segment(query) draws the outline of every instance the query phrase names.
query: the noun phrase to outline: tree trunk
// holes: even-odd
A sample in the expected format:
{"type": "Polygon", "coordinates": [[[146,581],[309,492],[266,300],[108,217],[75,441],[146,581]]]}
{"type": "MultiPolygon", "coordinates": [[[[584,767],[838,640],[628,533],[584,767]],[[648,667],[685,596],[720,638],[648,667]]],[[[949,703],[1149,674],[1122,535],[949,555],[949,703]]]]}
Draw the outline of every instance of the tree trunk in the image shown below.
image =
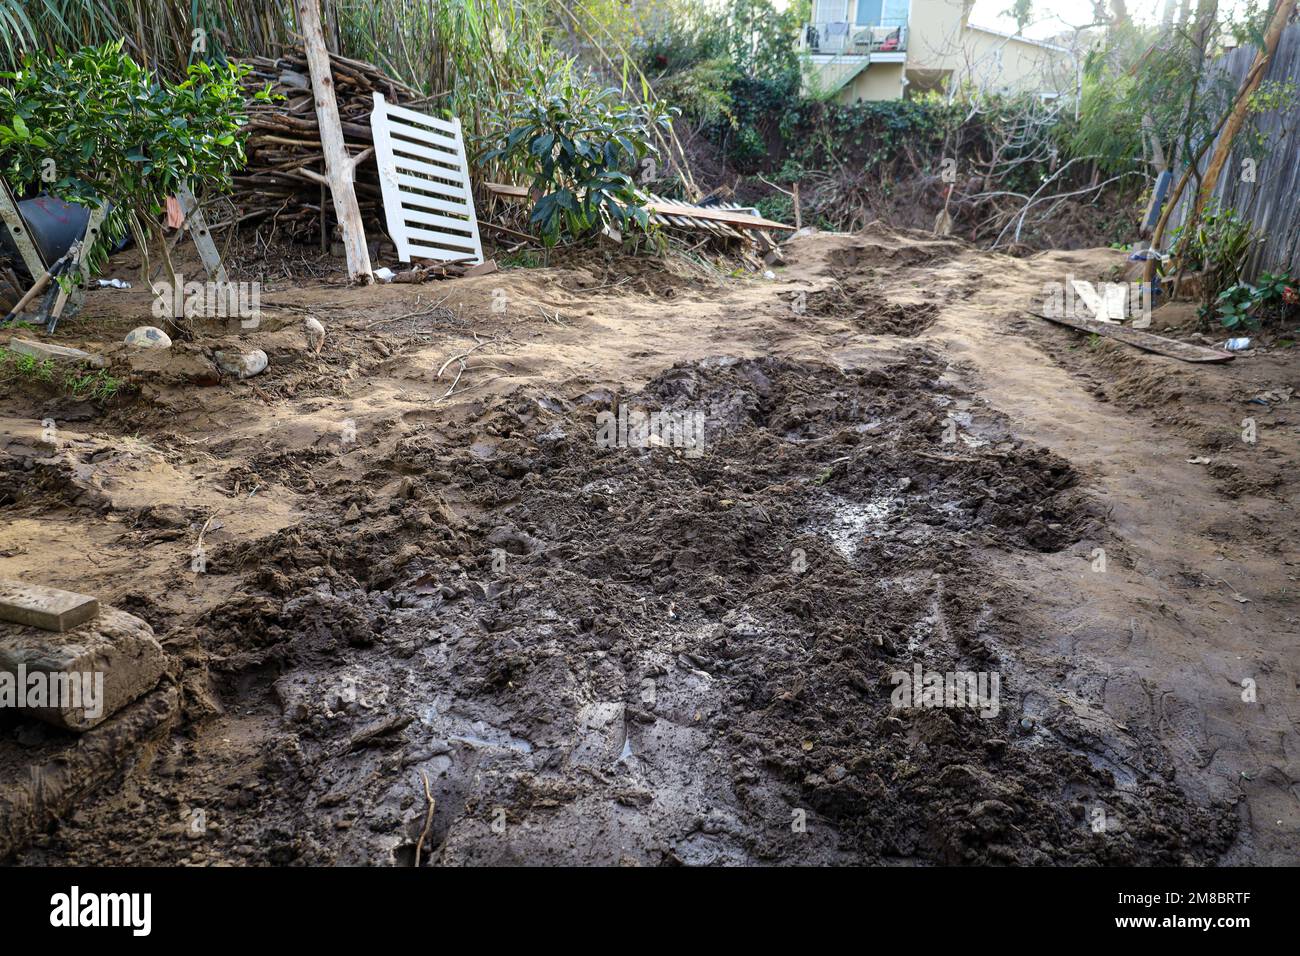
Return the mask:
{"type": "Polygon", "coordinates": [[[326,172],[325,178],[313,173],[312,177],[330,186],[336,215],[341,227],[350,281],[365,284],[372,283],[373,277],[363,225],[354,187],[355,165],[368,154],[369,150],[354,158],[348,155],[343,136],[329,57],[322,28],[319,0],[298,0],[297,9],[309,66],[326,172]]]}

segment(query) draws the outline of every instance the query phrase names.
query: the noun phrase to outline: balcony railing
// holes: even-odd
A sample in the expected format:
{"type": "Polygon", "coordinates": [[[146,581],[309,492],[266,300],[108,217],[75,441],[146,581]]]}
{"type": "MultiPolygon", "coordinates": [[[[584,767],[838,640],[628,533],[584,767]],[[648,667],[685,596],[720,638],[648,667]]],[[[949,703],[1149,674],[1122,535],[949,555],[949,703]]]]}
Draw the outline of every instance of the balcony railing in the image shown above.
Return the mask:
{"type": "Polygon", "coordinates": [[[867,55],[885,52],[902,52],[906,51],[907,35],[907,25],[881,26],[861,26],[844,22],[816,22],[806,24],[801,44],[814,54],[867,55]]]}

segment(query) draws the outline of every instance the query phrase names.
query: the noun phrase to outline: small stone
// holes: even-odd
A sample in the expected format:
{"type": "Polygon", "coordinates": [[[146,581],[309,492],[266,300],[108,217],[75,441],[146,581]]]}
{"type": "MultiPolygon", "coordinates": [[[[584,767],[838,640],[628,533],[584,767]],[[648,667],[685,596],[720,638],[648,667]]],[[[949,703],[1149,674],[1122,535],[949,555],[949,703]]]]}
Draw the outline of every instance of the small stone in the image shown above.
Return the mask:
{"type": "Polygon", "coordinates": [[[172,347],[172,341],[168,335],[160,329],[150,326],[140,326],[128,333],[124,340],[125,344],[140,348],[152,348],[164,349],[172,347]]]}
{"type": "Polygon", "coordinates": [[[317,354],[323,349],[326,333],[323,324],[313,316],[306,316],[303,323],[309,347],[317,354]]]}
{"type": "Polygon", "coordinates": [[[266,353],[258,348],[245,353],[217,351],[214,356],[218,366],[222,371],[241,379],[246,379],[259,374],[268,367],[268,359],[266,353]]]}

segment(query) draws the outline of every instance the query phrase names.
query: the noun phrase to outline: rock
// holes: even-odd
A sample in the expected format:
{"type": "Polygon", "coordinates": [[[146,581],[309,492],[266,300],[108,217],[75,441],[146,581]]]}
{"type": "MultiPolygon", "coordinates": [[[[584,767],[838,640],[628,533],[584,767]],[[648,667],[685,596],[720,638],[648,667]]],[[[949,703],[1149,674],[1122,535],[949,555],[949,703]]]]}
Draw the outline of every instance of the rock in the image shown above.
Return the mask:
{"type": "Polygon", "coordinates": [[[80,363],[98,367],[106,367],[107,359],[80,349],[33,341],[14,336],[10,339],[8,348],[13,352],[30,356],[41,362],[47,361],[80,363]]]}
{"type": "Polygon", "coordinates": [[[45,706],[23,708],[36,718],[65,729],[81,731],[92,728],[155,687],[163,673],[166,657],[149,624],[129,613],[103,605],[97,618],[60,634],[31,627],[7,624],[0,625],[0,705],[6,692],[24,694],[18,704],[31,701],[34,686],[48,685],[54,699],[45,699],[45,706]],[[19,687],[19,675],[26,675],[25,687],[19,687]],[[36,675],[66,675],[58,679],[36,675]]]}
{"type": "Polygon", "coordinates": [[[303,319],[303,324],[309,346],[315,353],[319,354],[323,347],[326,333],[323,324],[313,316],[308,316],[303,319]]]}
{"type": "Polygon", "coordinates": [[[140,348],[154,348],[165,349],[172,347],[172,341],[168,335],[160,329],[150,326],[141,326],[128,333],[124,340],[127,345],[140,348]]]}
{"type": "Polygon", "coordinates": [[[543,542],[511,526],[502,525],[495,528],[486,538],[486,543],[492,547],[498,547],[510,553],[518,555],[525,555],[535,553],[543,548],[543,542]]]}
{"type": "Polygon", "coordinates": [[[248,352],[232,352],[218,351],[213,354],[219,368],[224,372],[240,379],[245,379],[258,375],[268,367],[268,359],[266,353],[259,349],[254,349],[248,352]]]}

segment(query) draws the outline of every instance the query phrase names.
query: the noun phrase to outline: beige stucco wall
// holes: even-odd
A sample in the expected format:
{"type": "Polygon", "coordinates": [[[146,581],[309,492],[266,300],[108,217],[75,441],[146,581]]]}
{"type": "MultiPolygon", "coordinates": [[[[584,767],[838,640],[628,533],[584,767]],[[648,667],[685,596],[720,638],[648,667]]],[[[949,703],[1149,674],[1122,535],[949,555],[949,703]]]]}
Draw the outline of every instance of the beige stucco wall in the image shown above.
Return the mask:
{"type": "Polygon", "coordinates": [[[880,63],[871,64],[844,87],[840,92],[838,98],[841,103],[851,103],[860,100],[869,101],[892,100],[901,98],[903,91],[904,63],[880,63]]]}
{"type": "Polygon", "coordinates": [[[911,0],[908,34],[908,68],[913,69],[928,69],[951,70],[961,61],[962,28],[973,0],[911,0]]]}
{"type": "Polygon", "coordinates": [[[964,58],[954,66],[953,83],[971,82],[982,89],[1004,92],[1070,93],[1075,87],[1075,65],[1070,53],[1015,39],[968,28],[963,37],[964,58]]]}

